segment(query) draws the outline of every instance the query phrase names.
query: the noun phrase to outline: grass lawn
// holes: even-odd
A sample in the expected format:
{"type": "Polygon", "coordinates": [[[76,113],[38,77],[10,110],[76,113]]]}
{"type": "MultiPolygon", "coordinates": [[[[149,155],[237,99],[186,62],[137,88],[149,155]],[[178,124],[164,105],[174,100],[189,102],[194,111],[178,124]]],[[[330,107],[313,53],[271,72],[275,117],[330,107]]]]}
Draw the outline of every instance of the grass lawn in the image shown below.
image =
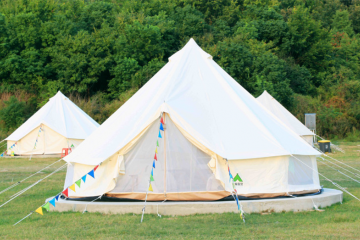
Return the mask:
{"type": "MultiPolygon", "coordinates": [[[[44,203],[45,199],[61,191],[64,183],[65,173],[64,170],[50,177],[0,209],[0,239],[82,239],[86,238],[97,239],[149,239],[168,238],[191,239],[219,238],[240,239],[278,238],[285,239],[289,238],[298,239],[319,238],[323,239],[360,238],[360,202],[351,197],[345,193],[343,204],[337,204],[327,208],[324,212],[278,213],[273,213],[269,215],[253,214],[247,215],[246,225],[241,221],[238,214],[231,213],[223,214],[212,214],[174,217],[166,216],[159,218],[155,215],[146,215],[144,222],[140,224],[140,215],[129,214],[125,215],[117,215],[93,213],[64,212],[60,213],[54,212],[46,213],[42,216],[35,213],[14,228],[13,224],[44,203]]],[[[0,191],[55,161],[58,159],[18,159],[0,158],[0,191]]],[[[340,184],[360,199],[360,184],[352,181],[335,171],[319,162],[319,171],[329,178],[340,184]]],[[[345,150],[346,154],[338,153],[330,155],[360,170],[360,142],[354,143],[343,143],[339,145],[345,150]]],[[[16,187],[0,195],[0,205],[6,201],[14,194],[50,173],[65,163],[59,162],[46,171],[33,177],[16,187]]],[[[332,184],[321,178],[321,183],[324,187],[335,188],[332,184]]]]}

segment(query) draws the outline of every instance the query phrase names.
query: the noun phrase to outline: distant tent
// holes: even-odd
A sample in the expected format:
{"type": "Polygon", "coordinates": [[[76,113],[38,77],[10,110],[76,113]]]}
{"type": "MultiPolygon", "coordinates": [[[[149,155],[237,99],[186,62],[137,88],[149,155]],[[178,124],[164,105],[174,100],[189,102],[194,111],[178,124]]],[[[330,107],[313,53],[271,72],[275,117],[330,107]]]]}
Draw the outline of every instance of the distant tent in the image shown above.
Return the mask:
{"type": "Polygon", "coordinates": [[[265,90],[257,99],[264,107],[272,113],[282,122],[288,127],[301,137],[312,146],[313,146],[313,141],[314,133],[312,132],[302,123],[294,116],[284,107],[273,97],[265,90]]]}
{"type": "Polygon", "coordinates": [[[105,195],[116,198],[144,200],[148,190],[147,200],[153,201],[168,200],[217,200],[229,196],[234,187],[240,195],[248,197],[269,197],[284,196],[296,193],[309,193],[316,192],[321,188],[317,171],[316,156],[320,154],[297,135],[261,106],[259,102],[213,61],[211,56],[205,52],[191,39],[180,51],[171,56],[168,63],[76,149],[63,160],[69,163],[65,181],[66,189],[94,169],[98,164],[94,177],[88,177],[83,185],[75,191],[69,191],[69,197],[83,197],[105,195]],[[229,175],[228,163],[231,171],[229,175]]]}
{"type": "Polygon", "coordinates": [[[70,100],[59,91],[55,96],[51,98],[47,103],[30,118],[9,136],[4,140],[7,140],[8,154],[9,156],[12,152],[17,155],[48,154],[60,154],[63,148],[76,147],[100,125],[96,122],[70,100]]]}

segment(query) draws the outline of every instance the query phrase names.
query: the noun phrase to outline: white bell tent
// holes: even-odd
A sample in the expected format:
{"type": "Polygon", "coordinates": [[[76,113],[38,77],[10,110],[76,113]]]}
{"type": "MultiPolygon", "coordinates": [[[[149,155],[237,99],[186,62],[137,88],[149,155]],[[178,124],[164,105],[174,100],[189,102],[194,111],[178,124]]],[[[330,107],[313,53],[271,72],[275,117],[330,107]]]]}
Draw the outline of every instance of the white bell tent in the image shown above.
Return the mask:
{"type": "Polygon", "coordinates": [[[100,125],[96,122],[70,100],[59,91],[54,97],[50,98],[48,102],[23,124],[8,137],[6,137],[8,150],[7,154],[23,155],[46,154],[60,154],[63,148],[75,148],[96,129],[97,129],[100,125]]]}
{"type": "Polygon", "coordinates": [[[65,189],[72,185],[68,193],[69,197],[83,197],[105,195],[116,198],[144,200],[149,186],[150,174],[153,170],[152,190],[146,198],[151,201],[170,200],[217,200],[229,196],[235,187],[239,195],[250,197],[268,197],[285,196],[289,194],[317,192],[320,188],[317,171],[316,156],[320,154],[271,114],[250,94],[213,61],[211,56],[205,52],[191,39],[181,50],[169,58],[169,62],[130,99],[108,119],[71,154],[63,159],[69,163],[65,183],[65,189]],[[95,178],[89,177],[79,188],[73,184],[97,166],[95,178]],[[162,138],[158,137],[161,116],[164,121],[164,131],[160,131],[162,138]],[[228,163],[235,183],[229,182],[228,163]],[[156,150],[158,159],[153,161],[156,150]]]}
{"type": "Polygon", "coordinates": [[[302,123],[294,116],[284,107],[273,97],[265,90],[257,99],[261,104],[287,126],[312,146],[313,146],[314,133],[312,132],[302,123]]]}

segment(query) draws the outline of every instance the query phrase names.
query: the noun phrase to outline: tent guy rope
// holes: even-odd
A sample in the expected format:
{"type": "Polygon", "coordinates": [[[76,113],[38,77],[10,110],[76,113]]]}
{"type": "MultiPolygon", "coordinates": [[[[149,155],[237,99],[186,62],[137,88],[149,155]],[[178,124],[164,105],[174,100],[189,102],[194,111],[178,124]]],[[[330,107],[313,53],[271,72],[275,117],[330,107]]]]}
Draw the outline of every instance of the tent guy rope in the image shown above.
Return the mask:
{"type": "Polygon", "coordinates": [[[360,176],[358,173],[356,173],[349,171],[349,170],[342,167],[334,163],[327,159],[320,156],[319,158],[320,158],[324,161],[326,161],[344,170],[354,175],[359,178],[360,176]]]}
{"type": "Polygon", "coordinates": [[[318,174],[323,177],[330,182],[335,186],[341,190],[345,192],[356,199],[356,200],[360,201],[360,199],[348,191],[344,188],[342,187],[338,184],[333,181],[317,171],[318,170],[315,170],[299,159],[293,155],[290,155],[294,158],[299,161],[310,169],[318,174]]]}
{"type": "Polygon", "coordinates": [[[62,160],[62,158],[49,165],[44,168],[43,168],[35,173],[21,180],[7,188],[1,191],[0,194],[1,194],[13,188],[14,187],[15,187],[26,180],[37,174],[53,165],[61,160],[62,160]]]}
{"type": "Polygon", "coordinates": [[[66,167],[67,164],[64,164],[64,165],[60,167],[53,172],[48,175],[45,177],[41,179],[24,189],[15,194],[14,196],[7,201],[1,205],[0,204],[0,208],[2,207],[16,198],[39,183],[45,179],[51,176],[57,172],[61,170],[66,167]]]}
{"type": "Polygon", "coordinates": [[[360,183],[360,181],[359,181],[355,179],[354,179],[348,175],[333,167],[332,167],[325,162],[323,160],[322,163],[323,163],[327,166],[338,172],[343,175],[358,183],[360,183]]]}

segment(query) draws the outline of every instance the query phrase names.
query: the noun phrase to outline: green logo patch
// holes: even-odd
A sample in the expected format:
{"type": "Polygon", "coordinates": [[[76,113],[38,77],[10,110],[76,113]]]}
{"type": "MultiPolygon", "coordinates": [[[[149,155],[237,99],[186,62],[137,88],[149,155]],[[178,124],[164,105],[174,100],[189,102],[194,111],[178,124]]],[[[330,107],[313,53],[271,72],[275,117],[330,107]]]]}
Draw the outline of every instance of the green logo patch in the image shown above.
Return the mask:
{"type": "Polygon", "coordinates": [[[243,181],[239,175],[238,172],[237,174],[233,180],[234,180],[235,187],[236,186],[243,186],[243,181]]]}

